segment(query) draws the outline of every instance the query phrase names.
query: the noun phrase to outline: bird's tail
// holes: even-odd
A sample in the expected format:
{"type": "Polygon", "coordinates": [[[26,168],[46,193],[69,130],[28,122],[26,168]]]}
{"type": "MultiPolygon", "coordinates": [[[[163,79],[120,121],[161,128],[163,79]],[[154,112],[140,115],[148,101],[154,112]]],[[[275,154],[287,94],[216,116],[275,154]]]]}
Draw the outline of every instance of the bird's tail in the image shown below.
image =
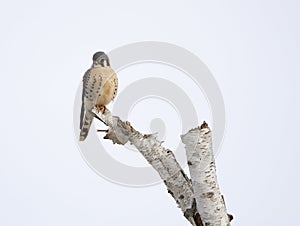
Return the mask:
{"type": "Polygon", "coordinates": [[[80,137],[79,139],[80,141],[84,141],[86,138],[89,132],[94,116],[93,112],[91,111],[86,111],[83,121],[80,133],[80,137]]]}

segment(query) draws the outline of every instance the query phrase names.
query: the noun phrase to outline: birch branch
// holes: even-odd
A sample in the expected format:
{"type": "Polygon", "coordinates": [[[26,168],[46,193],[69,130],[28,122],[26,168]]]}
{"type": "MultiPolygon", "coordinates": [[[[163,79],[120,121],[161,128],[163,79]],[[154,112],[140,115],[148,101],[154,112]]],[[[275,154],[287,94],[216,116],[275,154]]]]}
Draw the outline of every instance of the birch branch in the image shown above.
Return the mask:
{"type": "Polygon", "coordinates": [[[203,226],[199,213],[196,207],[196,202],[194,198],[194,193],[191,181],[184,172],[176,160],[172,151],[162,146],[162,142],[158,140],[155,134],[143,134],[137,131],[127,122],[122,121],[119,117],[113,115],[107,109],[105,113],[98,112],[95,108],[94,111],[95,117],[104,122],[109,127],[104,139],[110,139],[115,145],[115,143],[123,145],[129,142],[136,147],[149,163],[158,173],[168,189],[168,193],[170,193],[175,200],[187,220],[194,226],[203,226]]]}
{"type": "Polygon", "coordinates": [[[220,192],[219,186],[217,182],[215,162],[214,159],[212,145],[211,132],[207,124],[205,122],[199,127],[191,130],[186,134],[181,136],[182,141],[185,145],[188,163],[193,185],[194,195],[199,213],[201,217],[203,225],[212,226],[229,226],[233,216],[227,213],[223,197],[220,192]]]}

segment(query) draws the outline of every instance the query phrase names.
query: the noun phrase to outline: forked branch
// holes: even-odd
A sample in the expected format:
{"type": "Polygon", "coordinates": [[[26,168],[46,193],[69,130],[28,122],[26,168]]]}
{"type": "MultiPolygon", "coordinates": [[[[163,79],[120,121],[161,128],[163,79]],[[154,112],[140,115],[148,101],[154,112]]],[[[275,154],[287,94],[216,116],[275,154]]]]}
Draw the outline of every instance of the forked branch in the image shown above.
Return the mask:
{"type": "MultiPolygon", "coordinates": [[[[168,191],[177,203],[183,214],[192,225],[195,226],[214,225],[212,224],[203,224],[203,218],[197,206],[200,205],[195,197],[193,186],[191,181],[176,160],[172,151],[162,146],[162,142],[158,140],[155,134],[142,134],[134,129],[128,121],[124,122],[118,117],[112,115],[110,111],[106,110],[105,113],[98,112],[96,108],[93,111],[97,118],[105,123],[108,127],[108,129],[104,139],[108,139],[115,143],[123,145],[128,142],[136,147],[152,167],[156,170],[166,186],[168,191]]],[[[216,224],[216,226],[225,226],[228,224],[216,224]]],[[[186,139],[190,140],[187,135],[186,139]]]]}

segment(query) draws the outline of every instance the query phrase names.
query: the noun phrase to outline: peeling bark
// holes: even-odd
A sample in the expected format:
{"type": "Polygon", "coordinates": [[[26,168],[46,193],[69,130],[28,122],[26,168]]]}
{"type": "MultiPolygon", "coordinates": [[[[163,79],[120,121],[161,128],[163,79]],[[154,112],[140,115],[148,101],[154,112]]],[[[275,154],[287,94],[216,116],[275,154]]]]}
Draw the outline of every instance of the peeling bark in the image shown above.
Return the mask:
{"type": "Polygon", "coordinates": [[[172,196],[182,211],[186,219],[194,226],[230,226],[230,222],[233,218],[231,214],[227,214],[223,196],[221,195],[217,181],[215,164],[212,147],[211,132],[208,126],[205,122],[199,127],[191,130],[186,134],[181,136],[182,141],[185,145],[187,156],[188,164],[192,180],[189,179],[176,160],[172,151],[162,146],[163,142],[158,140],[155,134],[143,134],[135,130],[128,121],[124,122],[118,117],[111,114],[107,109],[105,113],[99,112],[95,108],[93,111],[96,117],[109,127],[104,138],[110,140],[114,143],[123,145],[128,142],[136,147],[148,162],[157,172],[166,185],[168,193],[172,196]]]}
{"type": "Polygon", "coordinates": [[[229,226],[232,219],[232,215],[227,214],[226,207],[217,182],[215,162],[214,159],[212,145],[211,132],[207,124],[205,122],[199,127],[191,130],[186,134],[181,136],[182,141],[185,145],[189,169],[191,175],[194,193],[197,209],[200,214],[204,226],[229,226]]]}
{"type": "Polygon", "coordinates": [[[176,160],[172,151],[162,146],[162,142],[158,140],[155,134],[142,134],[134,129],[129,122],[124,122],[118,117],[111,114],[107,109],[105,113],[98,112],[95,108],[93,111],[97,118],[104,122],[109,128],[104,138],[105,139],[110,139],[115,145],[115,143],[123,145],[129,142],[136,147],[149,163],[158,173],[165,184],[168,191],[175,200],[181,210],[182,210],[183,214],[193,226],[203,226],[201,219],[196,207],[196,202],[194,198],[194,193],[191,181],[184,172],[176,160]]]}

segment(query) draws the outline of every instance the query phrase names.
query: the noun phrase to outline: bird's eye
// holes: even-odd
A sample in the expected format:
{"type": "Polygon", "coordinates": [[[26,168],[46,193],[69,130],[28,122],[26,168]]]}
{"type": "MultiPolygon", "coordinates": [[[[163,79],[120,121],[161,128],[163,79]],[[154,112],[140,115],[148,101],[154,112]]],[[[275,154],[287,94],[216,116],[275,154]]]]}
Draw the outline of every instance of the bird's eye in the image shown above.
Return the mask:
{"type": "Polygon", "coordinates": [[[100,63],[101,66],[105,67],[107,63],[105,59],[100,59],[99,63],[100,63]]]}

